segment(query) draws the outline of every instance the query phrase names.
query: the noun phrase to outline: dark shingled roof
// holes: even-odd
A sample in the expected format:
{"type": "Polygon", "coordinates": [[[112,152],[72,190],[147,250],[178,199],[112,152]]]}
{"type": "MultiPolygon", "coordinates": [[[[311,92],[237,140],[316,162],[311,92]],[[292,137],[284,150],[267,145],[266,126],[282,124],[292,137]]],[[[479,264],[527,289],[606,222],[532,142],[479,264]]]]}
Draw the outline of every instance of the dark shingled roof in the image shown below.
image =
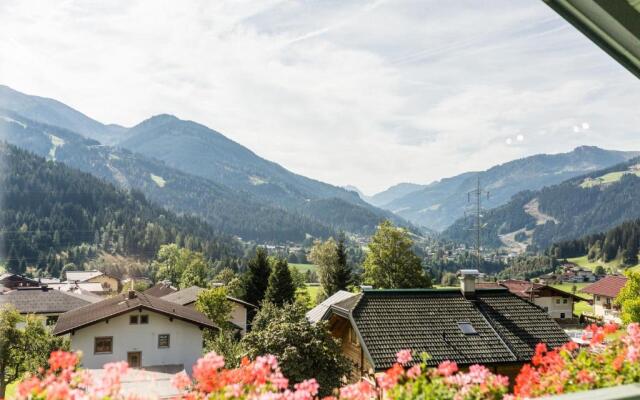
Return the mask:
{"type": "Polygon", "coordinates": [[[178,291],[178,289],[172,286],[167,282],[159,282],[154,285],[143,292],[145,294],[153,296],[159,298],[178,291]]]}
{"type": "Polygon", "coordinates": [[[418,354],[424,352],[430,355],[429,365],[435,365],[445,360],[452,360],[461,365],[526,362],[530,360],[538,343],[543,342],[552,348],[560,346],[570,340],[564,331],[539,307],[503,289],[477,289],[475,300],[467,300],[459,290],[368,290],[333,305],[330,309],[337,315],[352,317],[365,348],[377,370],[389,368],[396,361],[396,353],[402,349],[411,349],[418,354]],[[470,323],[478,334],[463,334],[459,323],[470,323]]]}
{"type": "Polygon", "coordinates": [[[10,304],[14,306],[19,313],[28,314],[62,313],[79,308],[97,301],[95,298],[79,294],[67,293],[52,289],[44,288],[21,288],[0,295],[0,307],[4,304],[10,304]]]}
{"type": "Polygon", "coordinates": [[[137,309],[145,309],[196,324],[202,327],[217,328],[204,314],[192,308],[186,307],[142,293],[136,292],[128,292],[107,299],[102,301],[67,312],[61,315],[58,320],[53,333],[57,335],[65,334],[72,331],[125,313],[137,309]]]}

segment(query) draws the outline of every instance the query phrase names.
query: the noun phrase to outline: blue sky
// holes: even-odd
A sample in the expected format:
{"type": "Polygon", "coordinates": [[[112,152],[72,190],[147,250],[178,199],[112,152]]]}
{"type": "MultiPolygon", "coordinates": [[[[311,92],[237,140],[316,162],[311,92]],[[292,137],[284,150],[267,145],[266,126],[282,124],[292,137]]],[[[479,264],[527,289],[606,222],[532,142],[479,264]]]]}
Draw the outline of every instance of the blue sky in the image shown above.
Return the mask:
{"type": "Polygon", "coordinates": [[[322,0],[314,1],[247,0],[223,1],[54,1],[8,0],[0,3],[0,82],[27,93],[56,98],[103,122],[133,125],[154,114],[169,113],[208,125],[262,155],[298,173],[338,185],[353,184],[370,194],[402,181],[424,183],[470,170],[477,170],[531,154],[565,152],[579,145],[595,145],[618,149],[640,149],[640,82],[539,0],[479,1],[375,1],[322,0]]]}

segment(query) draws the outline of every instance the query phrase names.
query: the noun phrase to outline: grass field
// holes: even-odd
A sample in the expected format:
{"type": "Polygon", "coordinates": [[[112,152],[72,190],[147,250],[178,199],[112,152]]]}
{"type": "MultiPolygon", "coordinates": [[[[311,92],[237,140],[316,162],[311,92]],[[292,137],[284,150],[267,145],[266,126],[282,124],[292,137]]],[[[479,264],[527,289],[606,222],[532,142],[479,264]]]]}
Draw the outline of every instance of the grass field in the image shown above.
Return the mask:
{"type": "MultiPolygon", "coordinates": [[[[593,270],[596,266],[600,265],[606,268],[610,268],[614,270],[624,270],[629,268],[622,267],[621,266],[621,261],[617,259],[607,263],[600,261],[589,261],[586,255],[585,256],[573,258],[569,258],[566,260],[584,268],[587,268],[593,270]]],[[[632,267],[628,267],[636,271],[640,271],[640,264],[632,267]]]]}
{"type": "Polygon", "coordinates": [[[574,304],[574,313],[579,316],[584,313],[590,313],[593,311],[593,307],[588,303],[586,301],[582,301],[574,304]]]}
{"type": "Polygon", "coordinates": [[[306,273],[309,269],[315,272],[317,270],[317,266],[313,264],[292,263],[288,264],[288,265],[297,269],[297,270],[302,273],[306,273]]]}
{"type": "Polygon", "coordinates": [[[616,172],[612,172],[601,176],[594,179],[588,178],[583,181],[580,186],[583,188],[588,188],[597,186],[607,184],[613,183],[619,181],[626,174],[632,173],[636,175],[636,176],[640,176],[640,171],[618,171],[616,172]]]}
{"type": "Polygon", "coordinates": [[[549,285],[557,289],[564,291],[568,293],[572,293],[572,288],[574,284],[576,287],[576,291],[575,295],[585,299],[591,299],[591,296],[587,294],[578,291],[591,283],[561,283],[563,284],[559,284],[549,285]]]}

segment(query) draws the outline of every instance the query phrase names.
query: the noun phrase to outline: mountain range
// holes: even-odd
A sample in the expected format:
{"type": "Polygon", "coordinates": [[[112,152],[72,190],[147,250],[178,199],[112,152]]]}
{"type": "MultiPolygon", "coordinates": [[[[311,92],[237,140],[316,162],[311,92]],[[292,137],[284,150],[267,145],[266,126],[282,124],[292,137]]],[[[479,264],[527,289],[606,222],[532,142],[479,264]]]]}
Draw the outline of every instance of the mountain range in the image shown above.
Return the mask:
{"type": "Polygon", "coordinates": [[[23,94],[5,86],[0,86],[0,131],[2,139],[25,149],[89,173],[125,188],[140,190],[151,200],[175,212],[200,216],[220,231],[259,241],[303,241],[307,236],[325,237],[339,230],[360,234],[371,234],[381,220],[388,219],[416,231],[410,224],[388,211],[380,209],[365,202],[356,193],[292,173],[279,165],[259,157],[248,149],[203,125],[168,115],[155,116],[131,128],[103,124],[55,100],[23,94]]]}
{"type": "MultiPolygon", "coordinates": [[[[546,187],[539,190],[530,190],[519,192],[507,203],[484,214],[483,244],[490,247],[507,247],[517,252],[527,250],[545,250],[554,243],[575,239],[591,234],[607,231],[623,223],[640,217],[640,156],[617,165],[567,180],[559,184],[546,187]]],[[[470,229],[473,222],[468,219],[461,218],[443,232],[442,237],[459,242],[473,243],[473,234],[470,229]]]]}
{"type": "Polygon", "coordinates": [[[581,146],[570,152],[550,155],[540,154],[501,164],[484,171],[465,173],[425,185],[409,184],[405,183],[394,186],[383,192],[377,194],[368,199],[372,204],[391,211],[417,225],[438,231],[444,230],[465,214],[470,205],[468,193],[477,188],[478,178],[483,189],[490,193],[483,198],[483,206],[488,209],[497,207],[507,203],[515,195],[524,190],[537,190],[546,186],[555,185],[573,177],[612,166],[639,156],[640,152],[607,150],[590,146],[581,146]]]}

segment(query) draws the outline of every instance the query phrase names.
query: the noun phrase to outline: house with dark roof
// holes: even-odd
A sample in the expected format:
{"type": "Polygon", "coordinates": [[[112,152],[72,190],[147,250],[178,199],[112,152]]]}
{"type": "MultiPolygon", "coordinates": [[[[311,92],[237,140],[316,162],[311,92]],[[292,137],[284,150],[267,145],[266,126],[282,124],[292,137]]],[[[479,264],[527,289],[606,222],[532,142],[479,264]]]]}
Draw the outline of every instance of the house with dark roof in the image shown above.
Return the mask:
{"type": "Polygon", "coordinates": [[[39,282],[33,279],[25,277],[21,275],[10,273],[2,273],[0,276],[0,292],[12,290],[19,287],[36,287],[41,286],[39,282]]]}
{"type": "Polygon", "coordinates": [[[178,291],[178,289],[172,285],[170,281],[161,281],[152,286],[144,291],[143,293],[159,298],[178,291]]]}
{"type": "Polygon", "coordinates": [[[608,275],[596,282],[581,289],[581,292],[593,295],[593,315],[606,322],[612,322],[621,323],[620,310],[618,306],[614,304],[614,301],[620,291],[626,283],[627,278],[623,276],[608,275]]]}
{"type": "Polygon", "coordinates": [[[501,286],[505,287],[512,293],[537,305],[543,309],[553,318],[561,322],[565,322],[573,319],[574,302],[578,302],[583,299],[575,295],[547,285],[521,280],[510,279],[498,282],[501,286]]]}
{"type": "Polygon", "coordinates": [[[42,318],[47,326],[54,326],[60,315],[64,313],[101,300],[94,296],[86,296],[81,294],[61,292],[47,287],[18,287],[17,289],[4,293],[0,293],[0,308],[4,305],[10,305],[16,309],[22,315],[34,314],[42,318]]]}
{"type": "Polygon", "coordinates": [[[54,335],[69,335],[71,350],[83,352],[82,365],[86,368],[101,368],[106,363],[126,360],[131,367],[161,372],[174,373],[186,369],[188,373],[203,352],[203,329],[219,329],[205,315],[193,309],[139,292],[130,291],[65,313],[60,316],[53,331],[54,335]]]}
{"type": "Polygon", "coordinates": [[[512,293],[505,288],[475,288],[476,271],[463,271],[461,289],[415,289],[373,290],[367,289],[356,295],[331,305],[323,317],[328,323],[333,336],[342,340],[342,352],[354,363],[351,380],[358,380],[389,368],[395,361],[397,352],[402,349],[410,349],[418,354],[427,353],[430,357],[426,364],[434,366],[445,360],[454,361],[463,367],[478,363],[486,365],[495,372],[511,376],[516,375],[522,365],[530,361],[538,343],[545,343],[552,348],[558,347],[571,340],[559,326],[542,308],[512,293]]]}
{"type": "MultiPolygon", "coordinates": [[[[231,296],[227,296],[227,300],[231,303],[232,307],[229,319],[229,322],[236,327],[241,335],[243,335],[249,330],[249,314],[251,310],[257,309],[257,306],[231,296]]],[[[191,286],[191,287],[180,290],[161,297],[164,300],[168,301],[188,307],[195,308],[195,303],[199,294],[206,289],[196,286],[191,286]]]]}

